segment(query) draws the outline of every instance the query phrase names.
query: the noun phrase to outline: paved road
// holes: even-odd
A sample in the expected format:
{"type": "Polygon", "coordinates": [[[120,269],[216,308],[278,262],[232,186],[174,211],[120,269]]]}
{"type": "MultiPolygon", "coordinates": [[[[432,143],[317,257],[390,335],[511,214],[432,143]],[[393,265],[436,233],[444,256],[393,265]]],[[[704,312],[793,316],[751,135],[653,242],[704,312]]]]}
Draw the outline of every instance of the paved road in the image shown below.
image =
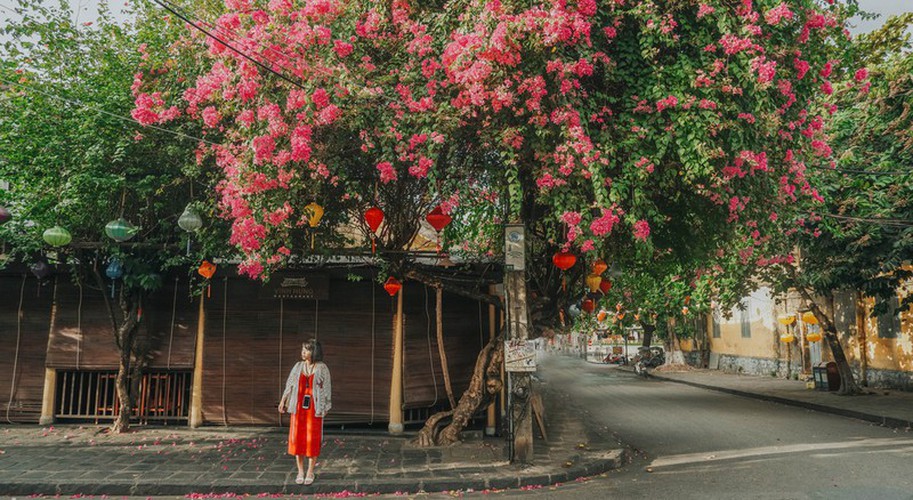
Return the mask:
{"type": "Polygon", "coordinates": [[[582,411],[590,412],[593,422],[614,433],[619,440],[632,448],[634,460],[625,468],[588,482],[538,492],[540,497],[569,498],[686,498],[832,499],[913,499],[913,433],[882,428],[856,420],[655,380],[648,380],[610,366],[589,364],[572,358],[554,358],[544,367],[543,376],[548,384],[570,392],[582,411]]]}

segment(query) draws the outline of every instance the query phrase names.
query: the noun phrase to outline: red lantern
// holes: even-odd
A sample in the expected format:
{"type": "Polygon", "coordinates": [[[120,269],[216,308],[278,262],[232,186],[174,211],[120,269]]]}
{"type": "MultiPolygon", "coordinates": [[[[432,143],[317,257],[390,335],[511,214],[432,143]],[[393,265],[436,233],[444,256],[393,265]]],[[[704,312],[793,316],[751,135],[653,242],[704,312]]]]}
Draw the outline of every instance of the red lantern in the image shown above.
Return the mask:
{"type": "Polygon", "coordinates": [[[572,267],[573,267],[576,262],[576,257],[569,252],[563,251],[554,254],[552,259],[554,265],[563,271],[566,271],[572,267]]]}
{"type": "Polygon", "coordinates": [[[601,275],[609,268],[602,259],[599,259],[593,263],[592,268],[592,274],[601,275]]]}
{"type": "Polygon", "coordinates": [[[372,255],[376,250],[376,245],[374,235],[382,222],[384,218],[384,213],[379,207],[371,207],[365,212],[364,217],[365,220],[372,232],[372,255]]]}
{"type": "Polygon", "coordinates": [[[592,313],[595,309],[595,305],[594,301],[590,299],[587,299],[582,302],[581,309],[586,312],[588,313],[592,313]]]}
{"type": "Polygon", "coordinates": [[[440,205],[432,210],[426,217],[426,219],[431,226],[439,233],[452,221],[452,217],[444,213],[440,205]]]}
{"type": "Polygon", "coordinates": [[[372,232],[375,233],[384,219],[384,213],[380,208],[376,207],[371,207],[365,212],[364,217],[365,220],[372,232]]]}
{"type": "Polygon", "coordinates": [[[395,278],[391,276],[386,281],[383,286],[387,293],[392,297],[396,295],[402,287],[401,282],[395,278]]]}
{"type": "MultiPolygon", "coordinates": [[[[563,251],[558,251],[553,256],[553,264],[564,272],[572,267],[573,267],[576,262],[576,257],[569,252],[563,251]]],[[[562,276],[562,290],[566,290],[566,280],[564,276],[562,276]]]]}
{"type": "Polygon", "coordinates": [[[612,283],[609,279],[604,279],[600,282],[599,289],[603,294],[607,294],[612,287],[612,283]]]}

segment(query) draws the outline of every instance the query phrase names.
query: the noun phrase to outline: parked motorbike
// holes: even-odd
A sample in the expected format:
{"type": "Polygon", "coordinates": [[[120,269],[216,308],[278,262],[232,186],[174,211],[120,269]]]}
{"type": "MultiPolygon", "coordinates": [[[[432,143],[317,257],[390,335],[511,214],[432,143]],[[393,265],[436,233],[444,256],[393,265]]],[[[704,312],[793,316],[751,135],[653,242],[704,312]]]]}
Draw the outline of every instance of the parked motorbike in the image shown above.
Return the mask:
{"type": "Polygon", "coordinates": [[[652,347],[642,347],[638,349],[638,354],[634,356],[633,365],[635,373],[645,376],[648,374],[648,370],[663,365],[665,362],[665,354],[663,348],[658,346],[654,346],[652,347]]]}

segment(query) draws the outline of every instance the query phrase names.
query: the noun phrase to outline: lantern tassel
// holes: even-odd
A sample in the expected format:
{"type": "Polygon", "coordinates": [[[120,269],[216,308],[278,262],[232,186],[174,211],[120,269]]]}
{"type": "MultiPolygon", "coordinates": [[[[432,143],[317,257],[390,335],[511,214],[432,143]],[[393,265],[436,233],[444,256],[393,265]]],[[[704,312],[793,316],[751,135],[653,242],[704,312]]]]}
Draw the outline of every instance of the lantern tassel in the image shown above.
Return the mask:
{"type": "Polygon", "coordinates": [[[312,231],[311,234],[311,250],[314,250],[315,244],[315,232],[312,231]]]}
{"type": "Polygon", "coordinates": [[[116,282],[112,281],[111,288],[111,297],[112,299],[115,298],[115,283],[116,282]]]}
{"type": "Polygon", "coordinates": [[[186,255],[188,256],[190,255],[190,251],[191,245],[190,238],[188,237],[186,248],[186,255]]]}
{"type": "Polygon", "coordinates": [[[562,291],[565,292],[566,292],[566,278],[563,274],[562,276],[562,291]]]}
{"type": "Polygon", "coordinates": [[[372,245],[372,254],[373,256],[376,252],[376,245],[374,237],[372,235],[372,241],[371,239],[372,245]]]}
{"type": "Polygon", "coordinates": [[[211,284],[207,286],[207,298],[210,298],[211,296],[211,284]]]}

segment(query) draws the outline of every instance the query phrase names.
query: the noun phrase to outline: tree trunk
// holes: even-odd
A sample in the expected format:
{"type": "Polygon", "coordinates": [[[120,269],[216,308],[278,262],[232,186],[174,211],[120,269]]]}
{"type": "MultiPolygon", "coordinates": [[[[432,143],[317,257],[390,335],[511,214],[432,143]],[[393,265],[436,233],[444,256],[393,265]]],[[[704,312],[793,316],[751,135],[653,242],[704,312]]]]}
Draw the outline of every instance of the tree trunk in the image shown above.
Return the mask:
{"type": "Polygon", "coordinates": [[[446,354],[446,350],[444,345],[443,332],[442,307],[442,291],[441,287],[436,287],[436,332],[438,347],[445,387],[452,410],[455,408],[456,404],[452,388],[451,380],[449,372],[449,366],[446,354]]]}
{"type": "Polygon", "coordinates": [[[476,411],[485,405],[494,397],[500,393],[502,386],[500,375],[500,368],[503,361],[503,334],[491,339],[478,356],[468,389],[464,392],[459,402],[452,411],[440,412],[430,417],[420,431],[415,443],[419,446],[446,446],[454,444],[460,441],[460,434],[476,411]],[[447,416],[453,416],[450,424],[438,433],[437,428],[447,416]]]}
{"type": "Polygon", "coordinates": [[[669,352],[665,359],[665,365],[681,365],[685,364],[684,357],[677,335],[675,332],[675,318],[671,317],[667,321],[667,326],[669,334],[669,352]]]}
{"type": "MultiPolygon", "coordinates": [[[[648,324],[644,322],[641,323],[643,331],[642,347],[650,348],[652,341],[656,328],[656,324],[648,324]]],[[[627,355],[627,353],[624,354],[627,355]]]]}
{"type": "Polygon", "coordinates": [[[800,286],[798,289],[800,293],[808,303],[812,311],[823,327],[824,337],[830,348],[839,372],[841,380],[841,386],[837,393],[841,395],[856,395],[861,393],[861,391],[856,383],[855,379],[837,335],[836,328],[832,320],[818,305],[813,299],[810,294],[805,288],[800,286]]]}

